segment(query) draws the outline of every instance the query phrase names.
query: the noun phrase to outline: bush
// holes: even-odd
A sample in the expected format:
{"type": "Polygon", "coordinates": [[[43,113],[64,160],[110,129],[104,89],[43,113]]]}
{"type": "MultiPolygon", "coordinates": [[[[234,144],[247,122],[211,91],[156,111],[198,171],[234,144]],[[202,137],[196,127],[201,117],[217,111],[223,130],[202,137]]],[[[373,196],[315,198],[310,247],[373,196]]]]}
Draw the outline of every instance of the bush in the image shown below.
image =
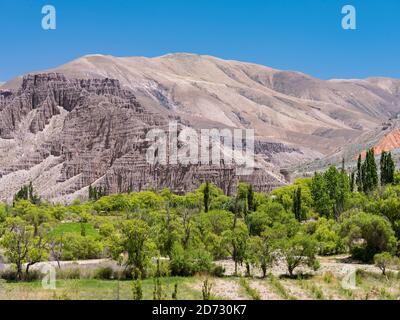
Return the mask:
{"type": "Polygon", "coordinates": [[[390,223],[384,218],[377,215],[358,212],[347,217],[343,222],[341,228],[341,236],[345,238],[352,254],[353,258],[366,262],[371,262],[376,253],[386,252],[393,253],[396,248],[397,242],[395,235],[390,223]]]}
{"type": "Polygon", "coordinates": [[[192,261],[189,259],[187,259],[187,253],[185,253],[182,247],[178,245],[175,245],[171,251],[170,270],[172,276],[189,276],[193,274],[193,270],[192,261]]]}
{"type": "Polygon", "coordinates": [[[64,246],[62,254],[62,260],[69,260],[92,259],[101,258],[103,250],[103,247],[101,242],[95,238],[89,235],[85,236],[74,234],[66,234],[65,237],[64,246]]]}
{"type": "Polygon", "coordinates": [[[225,273],[225,268],[219,265],[215,265],[212,267],[211,274],[215,277],[223,277],[225,273]]]}
{"type": "Polygon", "coordinates": [[[13,281],[17,281],[17,273],[16,271],[12,269],[7,269],[9,270],[5,270],[1,272],[0,273],[0,278],[7,281],[11,282],[13,281]]]}
{"type": "Polygon", "coordinates": [[[252,288],[247,280],[243,278],[241,278],[239,282],[240,284],[244,289],[245,290],[247,295],[253,300],[261,300],[260,294],[259,293],[256,289],[252,288]]]}
{"type": "Polygon", "coordinates": [[[81,277],[81,272],[79,268],[69,268],[67,269],[61,269],[57,271],[57,278],[62,279],[69,280],[76,279],[80,279],[81,277]]]}
{"type": "Polygon", "coordinates": [[[319,249],[319,255],[332,255],[336,254],[343,253],[345,248],[343,242],[338,233],[339,226],[335,222],[334,220],[329,220],[323,217],[324,218],[320,218],[316,224],[316,227],[314,235],[315,239],[318,241],[319,249]]]}
{"type": "Polygon", "coordinates": [[[153,260],[153,263],[149,271],[149,276],[152,277],[158,277],[156,276],[163,277],[168,277],[170,274],[170,262],[167,260],[163,260],[159,259],[156,261],[153,260]]]}
{"type": "Polygon", "coordinates": [[[211,270],[213,266],[213,259],[210,253],[203,249],[197,249],[192,251],[188,253],[188,258],[192,260],[193,269],[194,273],[209,273],[211,270]]]}
{"type": "MultiPolygon", "coordinates": [[[[9,270],[5,270],[0,273],[0,278],[9,282],[11,282],[18,281],[17,272],[13,269],[7,269],[9,270]]],[[[43,275],[39,270],[30,270],[28,274],[24,273],[23,276],[23,281],[25,281],[29,282],[38,280],[42,279],[43,275]]]]}
{"type": "Polygon", "coordinates": [[[170,264],[170,270],[172,276],[190,276],[196,273],[210,273],[212,269],[213,265],[212,261],[213,261],[211,254],[203,249],[200,249],[185,251],[183,249],[180,245],[175,245],[172,250],[170,264]]]}
{"type": "Polygon", "coordinates": [[[110,280],[113,278],[114,274],[113,268],[108,266],[106,267],[101,267],[96,269],[94,274],[94,278],[96,279],[105,280],[110,280]]]}
{"type": "Polygon", "coordinates": [[[377,267],[381,270],[383,275],[386,275],[386,271],[388,267],[393,266],[397,264],[397,258],[392,256],[391,254],[387,252],[382,252],[384,253],[376,254],[374,257],[374,262],[377,267]]]}

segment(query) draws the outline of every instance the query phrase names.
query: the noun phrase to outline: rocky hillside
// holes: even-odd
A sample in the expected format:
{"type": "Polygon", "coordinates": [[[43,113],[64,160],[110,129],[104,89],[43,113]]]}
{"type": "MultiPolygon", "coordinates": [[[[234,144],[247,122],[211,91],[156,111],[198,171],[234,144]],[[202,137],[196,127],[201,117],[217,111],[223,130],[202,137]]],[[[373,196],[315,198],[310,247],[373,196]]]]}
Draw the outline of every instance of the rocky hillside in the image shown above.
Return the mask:
{"type": "MultiPolygon", "coordinates": [[[[129,88],[143,105],[157,113],[178,115],[196,127],[212,126],[254,128],[261,140],[272,142],[279,142],[301,148],[304,154],[314,158],[317,152],[321,156],[329,153],[375,127],[400,112],[400,79],[373,78],[362,80],[320,80],[298,72],[281,71],[263,66],[235,61],[228,61],[208,56],[189,54],[172,54],[155,58],[133,57],[120,58],[111,56],[93,55],[83,57],[52,70],[73,78],[107,78],[118,79],[123,87],[129,88]]],[[[21,81],[21,77],[6,83],[5,88],[18,87],[21,81]]]]}
{"type": "Polygon", "coordinates": [[[182,127],[205,128],[252,128],[256,133],[257,172],[248,178],[258,190],[268,190],[285,182],[280,170],[304,163],[313,163],[326,164],[339,157],[345,148],[362,150],[376,138],[381,137],[382,123],[400,114],[400,79],[373,78],[362,80],[320,80],[298,72],[282,71],[258,65],[190,54],[173,54],[155,58],[134,57],[126,58],[98,55],[85,56],[60,67],[38,74],[15,78],[0,87],[0,198],[10,199],[20,185],[32,180],[42,196],[49,199],[69,200],[87,194],[86,189],[89,184],[103,185],[111,192],[169,187],[178,192],[192,190],[205,180],[213,180],[229,193],[238,180],[232,167],[199,166],[158,168],[149,167],[143,155],[148,146],[145,135],[152,128],[164,128],[170,120],[177,120],[182,127]]]}
{"type": "Polygon", "coordinates": [[[204,180],[209,180],[220,186],[228,194],[232,192],[239,179],[252,182],[256,189],[267,191],[276,186],[284,184],[284,180],[277,169],[263,160],[270,153],[281,151],[292,152],[288,149],[273,150],[274,145],[256,145],[261,155],[260,166],[251,176],[239,177],[236,173],[235,166],[190,165],[186,166],[177,165],[173,166],[149,165],[145,157],[149,144],[145,134],[152,128],[167,128],[168,120],[180,120],[166,115],[154,112],[138,102],[131,90],[122,88],[118,80],[105,78],[77,79],[68,78],[58,73],[44,73],[24,77],[18,90],[0,90],[0,196],[9,201],[21,185],[32,181],[41,196],[50,200],[64,200],[69,201],[76,197],[87,197],[87,187],[91,184],[103,187],[110,193],[168,188],[178,192],[196,189],[204,180]]]}

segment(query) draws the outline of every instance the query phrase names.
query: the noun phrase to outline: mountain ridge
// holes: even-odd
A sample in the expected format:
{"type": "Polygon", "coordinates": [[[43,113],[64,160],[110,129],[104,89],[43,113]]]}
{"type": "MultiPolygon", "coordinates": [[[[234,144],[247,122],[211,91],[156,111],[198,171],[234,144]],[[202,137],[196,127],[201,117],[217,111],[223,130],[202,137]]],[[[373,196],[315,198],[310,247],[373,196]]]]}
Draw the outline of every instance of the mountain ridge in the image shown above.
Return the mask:
{"type": "Polygon", "coordinates": [[[149,187],[165,187],[194,189],[197,183],[214,176],[220,183],[229,182],[221,187],[230,192],[236,177],[230,173],[222,179],[232,168],[224,171],[216,168],[172,168],[173,176],[162,168],[160,172],[163,182],[149,177],[156,173],[144,165],[138,157],[145,145],[141,137],[134,133],[134,126],[146,131],[153,126],[163,126],[172,119],[178,119],[181,125],[196,128],[227,128],[256,129],[256,158],[263,173],[250,179],[261,192],[286,183],[279,169],[327,157],[345,146],[350,146],[361,137],[366,137],[388,119],[400,114],[400,80],[377,77],[358,80],[323,80],[298,72],[283,71],[251,63],[216,58],[211,56],[187,54],[171,54],[153,58],[139,57],[115,57],[96,54],[81,57],[59,67],[13,79],[0,87],[0,149],[11,151],[0,159],[0,184],[17,182],[8,190],[0,189],[0,196],[9,198],[18,187],[32,178],[44,196],[51,199],[71,200],[73,196],[83,197],[85,188],[92,183],[107,186],[110,192],[118,192],[149,187]],[[135,139],[139,152],[129,149],[123,139],[135,139]],[[137,176],[128,166],[141,170],[147,174],[147,178],[137,176]],[[118,127],[117,118],[125,119],[127,132],[118,127]],[[37,175],[47,167],[47,182],[37,175]],[[98,133],[96,137],[84,127],[88,124],[98,133]],[[122,104],[142,111],[123,111],[122,104]],[[110,151],[108,140],[116,144],[110,151]],[[83,111],[91,115],[92,119],[87,118],[83,111]],[[146,185],[146,178],[153,182],[146,185]],[[80,127],[78,134],[74,133],[80,127]]]}

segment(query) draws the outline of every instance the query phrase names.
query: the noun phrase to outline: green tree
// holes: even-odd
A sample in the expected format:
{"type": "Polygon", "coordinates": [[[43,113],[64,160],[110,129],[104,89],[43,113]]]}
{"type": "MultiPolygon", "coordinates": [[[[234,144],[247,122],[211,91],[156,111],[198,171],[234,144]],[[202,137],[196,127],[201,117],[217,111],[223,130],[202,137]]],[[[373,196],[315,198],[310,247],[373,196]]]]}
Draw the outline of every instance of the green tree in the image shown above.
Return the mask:
{"type": "Polygon", "coordinates": [[[345,239],[349,247],[354,258],[367,262],[372,261],[375,254],[383,252],[394,252],[397,245],[397,241],[393,230],[389,221],[382,217],[377,215],[358,212],[359,213],[352,214],[343,220],[340,233],[341,237],[345,239]]]}
{"type": "Polygon", "coordinates": [[[48,249],[45,235],[48,234],[48,230],[39,229],[37,235],[35,235],[34,228],[25,221],[18,217],[13,218],[8,218],[6,222],[6,229],[0,242],[1,246],[5,249],[4,253],[10,262],[16,265],[17,275],[17,280],[23,280],[24,276],[23,265],[26,264],[25,271],[26,278],[29,276],[29,268],[33,265],[47,258],[48,256],[48,249]]]}
{"type": "Polygon", "coordinates": [[[344,244],[339,234],[340,225],[336,221],[332,219],[327,220],[324,216],[316,221],[314,236],[319,245],[319,255],[332,255],[342,253],[345,251],[344,244]]]}
{"type": "Polygon", "coordinates": [[[262,211],[257,211],[250,214],[246,217],[246,223],[248,227],[251,236],[260,236],[263,231],[269,226],[272,225],[272,219],[266,212],[262,211]]]}
{"type": "Polygon", "coordinates": [[[302,265],[306,265],[314,269],[318,268],[318,263],[316,258],[318,251],[318,247],[317,243],[313,237],[309,235],[299,233],[294,236],[281,239],[278,243],[278,247],[281,253],[282,257],[285,262],[290,276],[293,277],[296,268],[302,265]]]}
{"type": "Polygon", "coordinates": [[[103,243],[98,239],[93,236],[87,235],[84,238],[81,234],[69,233],[64,233],[62,241],[62,249],[61,254],[62,260],[71,260],[92,259],[96,259],[101,258],[103,250],[103,243]]]}
{"type": "Polygon", "coordinates": [[[363,170],[364,174],[363,185],[363,191],[366,193],[373,191],[378,185],[378,179],[377,166],[375,160],[375,155],[374,150],[372,147],[371,149],[367,151],[363,170]]]}
{"type": "Polygon", "coordinates": [[[29,201],[34,204],[39,204],[40,202],[40,197],[37,196],[34,192],[33,185],[31,181],[28,185],[26,185],[22,186],[20,190],[15,194],[14,198],[14,202],[21,200],[25,200],[29,201]]]}
{"type": "Polygon", "coordinates": [[[235,264],[235,274],[238,275],[238,265],[243,263],[244,259],[245,259],[247,242],[249,235],[247,227],[241,220],[236,220],[232,229],[224,232],[223,235],[224,239],[231,245],[232,258],[235,264]]]}
{"type": "Polygon", "coordinates": [[[152,257],[156,254],[155,245],[150,239],[150,227],[142,220],[133,219],[133,220],[124,221],[121,225],[120,233],[112,238],[112,250],[113,256],[120,264],[124,265],[126,269],[130,270],[131,272],[135,269],[137,269],[143,277],[145,276],[152,257]]]}
{"type": "Polygon", "coordinates": [[[374,257],[374,262],[377,267],[381,270],[383,275],[386,275],[386,271],[389,266],[395,263],[395,258],[388,252],[384,252],[382,253],[376,254],[374,257]]]}
{"type": "Polygon", "coordinates": [[[102,197],[106,195],[106,191],[104,187],[101,186],[97,187],[96,186],[92,187],[92,185],[89,185],[88,193],[89,199],[89,200],[96,201],[100,199],[102,197]]]}
{"type": "Polygon", "coordinates": [[[268,228],[259,236],[251,237],[247,246],[248,254],[251,258],[250,260],[251,264],[258,267],[262,270],[262,275],[264,279],[266,277],[268,268],[272,267],[275,261],[275,249],[274,245],[278,235],[277,229],[272,228],[268,228]]]}
{"type": "Polygon", "coordinates": [[[357,190],[360,192],[364,191],[363,190],[363,173],[362,158],[361,153],[358,158],[357,165],[357,169],[356,180],[357,190]]]}
{"type": "Polygon", "coordinates": [[[253,188],[251,184],[248,186],[247,199],[248,207],[249,211],[254,212],[256,209],[256,205],[255,201],[253,188]]]}
{"type": "Polygon", "coordinates": [[[389,152],[386,162],[386,172],[387,170],[386,178],[387,180],[385,181],[389,184],[395,183],[394,182],[395,173],[396,169],[396,166],[393,160],[391,152],[389,152]]]}
{"type": "Polygon", "coordinates": [[[158,228],[157,242],[159,250],[161,255],[166,256],[170,256],[173,245],[177,242],[181,242],[184,237],[182,226],[182,222],[177,214],[173,214],[169,208],[167,208],[165,213],[160,214],[161,219],[157,226],[158,228]]]}
{"type": "Polygon", "coordinates": [[[351,172],[350,175],[349,179],[350,185],[350,191],[352,194],[355,190],[355,172],[351,172]]]}
{"type": "Polygon", "coordinates": [[[390,152],[388,153],[384,151],[383,151],[381,155],[380,164],[380,175],[381,185],[383,186],[387,184],[390,184],[394,182],[395,168],[395,164],[392,158],[392,156],[390,152]]]}
{"type": "MultiPolygon", "coordinates": [[[[321,196],[332,206],[331,211],[332,212],[328,217],[334,217],[338,219],[340,215],[344,210],[346,201],[349,198],[350,188],[347,174],[343,171],[339,172],[335,166],[331,166],[323,175],[324,183],[323,185],[321,182],[313,188],[315,188],[319,186],[324,187],[324,184],[326,185],[326,191],[330,200],[327,201],[326,196],[323,191],[319,191],[315,190],[315,199],[320,195],[321,196]]],[[[317,199],[317,204],[321,204],[321,199],[317,199]]]]}
{"type": "Polygon", "coordinates": [[[132,294],[133,300],[142,300],[143,298],[143,293],[141,280],[137,279],[135,280],[133,280],[132,290],[132,294]]]}
{"type": "Polygon", "coordinates": [[[204,188],[203,192],[204,196],[204,211],[207,212],[209,211],[210,199],[210,189],[209,182],[207,181],[204,188]]]}
{"type": "Polygon", "coordinates": [[[313,202],[315,209],[320,215],[328,218],[332,216],[332,205],[333,207],[332,201],[329,195],[328,190],[327,184],[324,176],[316,172],[312,180],[311,187],[311,191],[313,202]]]}
{"type": "Polygon", "coordinates": [[[14,203],[12,212],[14,216],[18,216],[24,219],[30,225],[34,227],[34,235],[37,235],[39,227],[44,223],[48,222],[52,219],[49,213],[44,207],[40,207],[34,204],[27,200],[20,200],[14,203]]]}
{"type": "Polygon", "coordinates": [[[293,212],[297,220],[300,221],[305,220],[304,214],[302,212],[302,204],[301,191],[301,187],[297,187],[294,192],[293,197],[293,212]]]}

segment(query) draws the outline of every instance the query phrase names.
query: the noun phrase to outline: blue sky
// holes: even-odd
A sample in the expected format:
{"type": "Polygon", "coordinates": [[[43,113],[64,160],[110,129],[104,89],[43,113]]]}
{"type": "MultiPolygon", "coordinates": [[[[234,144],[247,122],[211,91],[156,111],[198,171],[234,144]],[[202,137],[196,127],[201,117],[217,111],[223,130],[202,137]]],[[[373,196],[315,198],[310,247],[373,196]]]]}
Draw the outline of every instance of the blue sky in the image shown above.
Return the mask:
{"type": "Polygon", "coordinates": [[[174,52],[185,52],[214,55],[223,58],[259,63],[280,69],[301,71],[321,78],[362,78],[370,76],[386,76],[400,78],[400,1],[396,0],[229,0],[83,0],[0,0],[0,80],[4,81],[18,75],[59,65],[86,54],[100,53],[121,56],[156,56],[174,52]],[[41,28],[41,8],[47,4],[53,4],[57,11],[57,30],[45,31],[41,28]],[[348,3],[356,7],[357,13],[357,30],[342,30],[341,25],[341,8],[348,3]]]}

